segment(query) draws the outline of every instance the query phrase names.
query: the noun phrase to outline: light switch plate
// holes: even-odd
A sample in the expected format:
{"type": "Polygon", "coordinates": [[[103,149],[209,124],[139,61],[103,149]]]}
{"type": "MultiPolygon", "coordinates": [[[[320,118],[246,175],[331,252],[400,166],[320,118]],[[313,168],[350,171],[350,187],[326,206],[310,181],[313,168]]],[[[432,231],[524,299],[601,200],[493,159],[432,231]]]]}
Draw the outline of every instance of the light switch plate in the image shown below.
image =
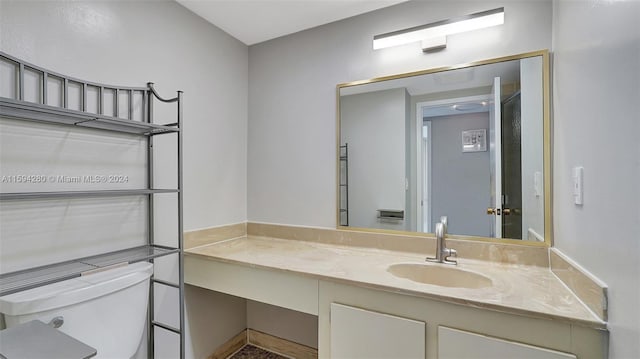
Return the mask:
{"type": "Polygon", "coordinates": [[[542,194],[542,188],[543,184],[542,173],[538,171],[537,170],[534,174],[534,193],[535,197],[539,198],[542,194]]]}
{"type": "Polygon", "coordinates": [[[578,167],[574,167],[572,173],[573,171],[573,188],[574,204],[579,205],[583,205],[583,175],[584,169],[580,166],[578,167]]]}

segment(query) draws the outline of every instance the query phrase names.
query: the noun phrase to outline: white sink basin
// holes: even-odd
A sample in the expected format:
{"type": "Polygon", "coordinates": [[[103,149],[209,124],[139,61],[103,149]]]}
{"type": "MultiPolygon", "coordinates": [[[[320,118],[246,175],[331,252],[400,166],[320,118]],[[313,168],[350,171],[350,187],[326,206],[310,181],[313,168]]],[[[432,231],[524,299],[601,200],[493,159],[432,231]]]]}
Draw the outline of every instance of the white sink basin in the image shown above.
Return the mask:
{"type": "Polygon", "coordinates": [[[388,267],[387,271],[396,277],[408,279],[415,282],[433,285],[448,287],[467,288],[474,289],[488,287],[493,284],[491,279],[482,275],[453,267],[442,265],[431,265],[415,263],[401,263],[399,264],[394,264],[388,267]]]}

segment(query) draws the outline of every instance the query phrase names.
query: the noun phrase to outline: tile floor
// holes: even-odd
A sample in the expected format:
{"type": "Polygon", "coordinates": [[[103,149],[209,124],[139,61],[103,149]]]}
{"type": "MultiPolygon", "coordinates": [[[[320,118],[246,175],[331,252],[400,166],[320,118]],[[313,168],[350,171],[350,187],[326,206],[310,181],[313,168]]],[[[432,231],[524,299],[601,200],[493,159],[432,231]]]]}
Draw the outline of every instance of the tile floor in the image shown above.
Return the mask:
{"type": "Polygon", "coordinates": [[[248,344],[246,345],[240,350],[227,359],[288,359],[288,358],[280,355],[248,344]]]}

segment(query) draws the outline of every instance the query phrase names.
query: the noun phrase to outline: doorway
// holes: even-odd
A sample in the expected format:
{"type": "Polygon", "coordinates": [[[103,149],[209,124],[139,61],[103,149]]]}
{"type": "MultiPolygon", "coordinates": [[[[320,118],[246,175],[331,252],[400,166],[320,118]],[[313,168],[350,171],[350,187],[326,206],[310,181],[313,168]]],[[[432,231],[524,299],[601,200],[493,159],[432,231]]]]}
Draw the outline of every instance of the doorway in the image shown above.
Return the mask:
{"type": "MultiPolygon", "coordinates": [[[[443,212],[454,211],[462,218],[468,218],[452,208],[446,209],[438,204],[439,211],[435,214],[433,205],[437,202],[442,204],[442,200],[437,200],[444,195],[433,194],[431,190],[434,180],[438,179],[442,180],[442,175],[434,179],[434,171],[438,171],[436,167],[444,165],[441,158],[434,158],[435,154],[433,144],[436,140],[432,119],[441,123],[438,128],[442,129],[444,124],[442,121],[452,121],[459,116],[482,112],[488,113],[487,107],[489,95],[478,95],[440,100],[420,102],[416,104],[415,140],[416,146],[415,178],[416,187],[416,217],[417,231],[429,233],[433,232],[434,223],[443,212]],[[445,116],[453,119],[444,120],[445,116]]],[[[477,230],[469,231],[469,235],[481,233],[485,236],[489,235],[489,224],[484,216],[472,221],[462,220],[457,223],[461,234],[467,234],[466,227],[471,226],[477,230]],[[483,228],[478,231],[477,226],[483,228]]],[[[450,131],[454,126],[447,125],[451,136],[442,137],[441,143],[445,138],[454,148],[447,151],[462,152],[461,139],[461,132],[450,131]]],[[[484,193],[484,188],[477,192],[484,193]]],[[[478,212],[484,214],[484,210],[478,212]]]]}

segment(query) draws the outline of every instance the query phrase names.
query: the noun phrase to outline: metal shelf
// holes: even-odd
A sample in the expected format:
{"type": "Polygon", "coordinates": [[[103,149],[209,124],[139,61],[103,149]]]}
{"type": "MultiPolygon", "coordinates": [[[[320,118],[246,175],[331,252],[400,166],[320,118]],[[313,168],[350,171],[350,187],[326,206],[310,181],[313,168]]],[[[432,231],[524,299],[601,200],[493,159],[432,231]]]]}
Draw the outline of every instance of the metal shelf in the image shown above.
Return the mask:
{"type": "Polygon", "coordinates": [[[0,51],[0,63],[8,67],[7,86],[14,88],[0,99],[0,117],[16,120],[66,126],[70,128],[85,128],[144,136],[147,145],[146,158],[147,181],[143,189],[41,192],[0,193],[0,200],[17,200],[148,195],[147,206],[147,245],[5,274],[0,274],[0,296],[77,277],[104,268],[147,260],[153,263],[153,258],[174,253],[178,254],[178,283],[171,283],[150,277],[153,283],[178,288],[179,327],[175,328],[154,320],[154,284],[150,288],[148,310],[148,358],[154,358],[154,327],[161,327],[178,334],[180,343],[180,358],[185,359],[185,338],[183,232],[182,162],[183,146],[181,129],[183,116],[183,93],[179,90],[174,98],[164,98],[159,95],[150,81],[146,87],[115,86],[87,81],[60,74],[26,62],[0,51]],[[177,189],[154,189],[154,153],[153,148],[154,134],[176,133],[177,171],[177,189]],[[177,248],[154,245],[154,195],[160,193],[177,193],[177,248]],[[177,111],[175,123],[154,124],[154,103],[158,101],[164,103],[175,103],[177,111]],[[136,100],[136,96],[141,96],[141,100],[136,100]],[[60,103],[56,107],[49,104],[60,103]],[[37,79],[34,87],[34,75],[37,79]]]}
{"type": "Polygon", "coordinates": [[[339,151],[338,156],[340,161],[345,164],[342,167],[342,163],[339,169],[339,178],[338,182],[340,190],[338,197],[339,208],[338,223],[341,226],[349,226],[349,191],[348,168],[349,164],[348,159],[348,143],[345,143],[345,145],[339,145],[339,151]],[[343,201],[345,205],[345,208],[342,208],[343,201]],[[344,183],[342,183],[342,179],[344,176],[344,183]]]}
{"type": "Polygon", "coordinates": [[[73,260],[29,269],[0,275],[0,296],[6,295],[69,279],[75,278],[92,271],[111,266],[129,264],[167,255],[180,252],[180,248],[175,248],[156,245],[145,245],[141,246],[73,260]]]}
{"type": "Polygon", "coordinates": [[[13,119],[55,124],[69,125],[111,131],[128,133],[148,136],[157,134],[179,132],[179,128],[173,126],[163,125],[117,118],[81,111],[72,110],[68,109],[35,103],[29,103],[4,97],[0,97],[0,114],[4,117],[13,119]]]}
{"type": "Polygon", "coordinates": [[[176,189],[132,189],[128,190],[105,190],[83,191],[72,191],[50,192],[26,192],[4,193],[0,193],[0,200],[12,200],[35,199],[67,198],[96,197],[107,197],[126,196],[143,195],[169,193],[177,193],[180,191],[176,189]]]}

